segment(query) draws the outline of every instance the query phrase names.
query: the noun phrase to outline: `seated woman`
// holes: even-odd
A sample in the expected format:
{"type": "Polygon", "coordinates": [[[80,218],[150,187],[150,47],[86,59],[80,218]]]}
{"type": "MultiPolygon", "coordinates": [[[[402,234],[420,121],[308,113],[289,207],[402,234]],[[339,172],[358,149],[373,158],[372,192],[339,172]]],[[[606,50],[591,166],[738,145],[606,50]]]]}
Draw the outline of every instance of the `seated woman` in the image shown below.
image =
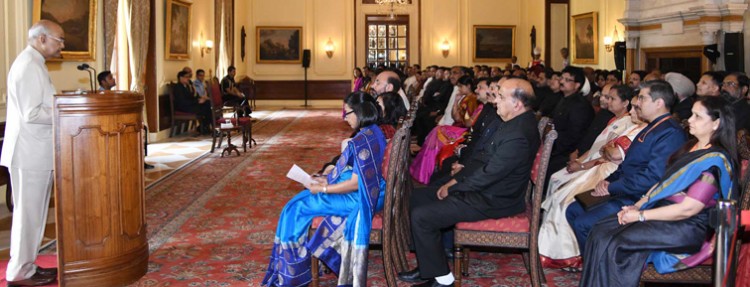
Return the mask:
{"type": "Polygon", "coordinates": [[[616,216],[605,218],[594,226],[588,238],[584,253],[584,268],[580,286],[637,286],[645,263],[652,262],[659,273],[667,273],[695,266],[712,254],[712,244],[705,243],[709,230],[709,211],[720,198],[733,199],[736,194],[734,180],[738,172],[736,168],[737,156],[733,111],[722,97],[700,97],[694,104],[692,109],[693,115],[689,118],[690,132],[694,137],[672,156],[664,176],[642,199],[632,206],[624,206],[616,216]]]}
{"type": "Polygon", "coordinates": [[[265,286],[300,286],[308,284],[311,280],[311,255],[316,256],[337,274],[345,274],[339,277],[338,285],[366,286],[367,261],[369,238],[373,214],[382,207],[385,185],[381,170],[386,141],[381,131],[378,127],[379,113],[376,103],[366,93],[351,93],[345,99],[345,120],[357,133],[348,143],[340,158],[326,180],[316,181],[289,201],[281,212],[267,273],[262,283],[265,286]],[[309,241],[307,234],[313,218],[318,216],[326,216],[314,235],[309,241]]]}
{"type": "Polygon", "coordinates": [[[436,159],[439,152],[444,145],[453,143],[462,138],[464,134],[475,122],[483,107],[478,101],[477,97],[474,93],[474,86],[473,79],[469,76],[463,76],[457,81],[458,93],[456,100],[457,104],[453,106],[452,115],[454,120],[454,124],[450,126],[443,125],[437,126],[428,134],[422,147],[410,167],[410,172],[413,178],[423,184],[427,184],[436,166],[436,159]]]}
{"type": "Polygon", "coordinates": [[[190,83],[190,74],[185,71],[180,71],[177,76],[179,82],[173,86],[174,106],[175,111],[196,114],[200,120],[200,124],[199,129],[202,134],[209,134],[211,130],[212,115],[211,110],[211,104],[207,96],[197,97],[194,89],[190,83]]]}
{"type": "Polygon", "coordinates": [[[400,119],[406,116],[407,112],[402,99],[398,93],[392,92],[386,92],[378,96],[377,100],[382,112],[382,119],[379,126],[383,132],[387,140],[390,140],[394,135],[400,119]]]}
{"type": "Polygon", "coordinates": [[[617,169],[629,147],[634,137],[646,126],[645,122],[640,121],[635,112],[629,114],[621,115],[622,109],[626,110],[628,101],[623,102],[622,93],[627,98],[632,98],[631,89],[623,85],[612,89],[603,99],[609,101],[609,108],[616,116],[610,124],[597,139],[591,149],[580,158],[566,168],[553,174],[551,178],[548,193],[542,207],[545,211],[539,234],[539,249],[543,266],[549,268],[580,269],[582,263],[579,248],[574,234],[565,216],[566,209],[573,201],[575,195],[588,191],[594,188],[598,182],[604,179],[617,169]],[[624,123],[620,119],[628,119],[628,124],[624,123]]]}

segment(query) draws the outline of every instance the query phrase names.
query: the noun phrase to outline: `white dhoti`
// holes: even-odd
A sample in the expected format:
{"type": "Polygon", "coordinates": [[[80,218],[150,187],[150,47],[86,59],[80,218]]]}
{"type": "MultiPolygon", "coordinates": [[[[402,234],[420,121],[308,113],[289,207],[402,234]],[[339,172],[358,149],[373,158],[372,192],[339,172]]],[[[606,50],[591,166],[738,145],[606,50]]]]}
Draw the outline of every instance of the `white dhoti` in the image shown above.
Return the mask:
{"type": "Polygon", "coordinates": [[[10,259],[6,272],[6,280],[15,281],[30,278],[36,271],[37,267],[34,263],[42,240],[45,228],[53,178],[53,173],[50,169],[46,171],[9,168],[13,190],[12,196],[14,207],[12,219],[10,251],[10,259]]]}

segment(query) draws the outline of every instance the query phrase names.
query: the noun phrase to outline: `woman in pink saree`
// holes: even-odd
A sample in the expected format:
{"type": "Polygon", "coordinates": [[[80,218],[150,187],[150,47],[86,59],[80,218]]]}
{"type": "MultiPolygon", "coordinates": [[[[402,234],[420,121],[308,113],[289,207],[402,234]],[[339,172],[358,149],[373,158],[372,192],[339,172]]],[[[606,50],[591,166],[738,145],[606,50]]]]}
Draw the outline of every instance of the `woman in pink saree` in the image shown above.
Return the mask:
{"type": "Polygon", "coordinates": [[[459,90],[457,101],[458,104],[454,105],[452,112],[452,116],[455,122],[451,125],[437,126],[429,133],[421,149],[410,167],[410,172],[413,178],[419,182],[424,184],[428,184],[430,178],[436,167],[436,159],[442,147],[448,144],[451,144],[460,139],[475,122],[482,109],[483,105],[480,105],[474,92],[474,81],[472,77],[464,76],[458,80],[457,85],[459,90]]]}

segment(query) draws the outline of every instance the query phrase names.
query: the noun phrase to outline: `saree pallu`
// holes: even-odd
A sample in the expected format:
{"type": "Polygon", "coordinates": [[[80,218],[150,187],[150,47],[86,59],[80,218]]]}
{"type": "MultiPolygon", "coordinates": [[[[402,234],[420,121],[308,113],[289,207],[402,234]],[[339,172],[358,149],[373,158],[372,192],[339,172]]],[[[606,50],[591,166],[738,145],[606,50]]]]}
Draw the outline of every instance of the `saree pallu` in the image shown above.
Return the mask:
{"type": "MultiPolygon", "coordinates": [[[[687,189],[702,172],[712,167],[717,171],[719,191],[713,196],[713,200],[734,198],[736,191],[732,178],[733,174],[732,164],[728,157],[720,150],[716,148],[710,148],[700,151],[693,152],[679,159],[666,171],[665,176],[649,195],[648,201],[640,208],[646,210],[651,208],[661,200],[670,198],[687,189]]],[[[712,256],[714,247],[713,238],[708,238],[697,253],[691,254],[674,254],[663,251],[652,252],[647,259],[647,263],[653,263],[656,271],[662,274],[674,272],[696,266],[712,256]]],[[[712,208],[708,204],[705,208],[712,208]]]]}
{"type": "Polygon", "coordinates": [[[382,132],[377,126],[372,125],[364,128],[350,141],[327,179],[329,184],[339,183],[350,179],[354,173],[358,176],[358,191],[342,194],[312,193],[308,190],[304,190],[288,202],[281,213],[267,273],[262,283],[265,286],[304,286],[310,283],[312,276],[310,268],[312,254],[320,259],[339,276],[338,286],[366,286],[367,254],[373,213],[382,208],[385,186],[381,171],[385,142],[382,132]],[[307,240],[307,233],[312,220],[315,216],[326,216],[311,239],[307,240]]]}

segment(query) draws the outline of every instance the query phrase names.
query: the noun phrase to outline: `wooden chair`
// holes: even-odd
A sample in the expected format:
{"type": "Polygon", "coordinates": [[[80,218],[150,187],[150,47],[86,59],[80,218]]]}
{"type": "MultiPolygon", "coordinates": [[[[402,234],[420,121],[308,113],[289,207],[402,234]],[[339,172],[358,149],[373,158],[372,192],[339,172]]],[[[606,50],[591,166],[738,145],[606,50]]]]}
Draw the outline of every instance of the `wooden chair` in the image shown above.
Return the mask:
{"type": "MultiPolygon", "coordinates": [[[[648,265],[641,275],[641,283],[651,282],[658,283],[695,284],[713,284],[714,273],[713,258],[710,258],[699,265],[692,268],[666,274],[661,274],[656,271],[652,264],[648,265]]],[[[737,139],[739,156],[741,161],[746,162],[750,157],[750,147],[747,130],[740,130],[737,134],[737,139]]],[[[745,210],[750,209],[750,196],[748,178],[750,177],[750,173],[745,172],[739,181],[741,188],[742,194],[740,202],[740,209],[745,210]]],[[[737,244],[738,248],[741,244],[737,244]]]]}
{"type": "Polygon", "coordinates": [[[189,131],[193,122],[199,122],[199,118],[197,114],[178,111],[175,111],[174,104],[174,87],[175,83],[169,83],[167,86],[169,97],[171,117],[171,124],[170,137],[182,132],[182,125],[187,123],[187,128],[189,131]]]}
{"type": "MultiPolygon", "coordinates": [[[[385,176],[386,186],[384,208],[373,217],[372,228],[370,235],[370,245],[382,245],[385,275],[388,286],[396,286],[396,274],[407,269],[408,238],[409,234],[408,215],[408,200],[412,188],[410,178],[401,176],[406,173],[409,165],[409,155],[410,134],[412,119],[402,120],[394,136],[389,143],[389,152],[388,171],[385,176]]],[[[319,286],[319,260],[312,258],[311,272],[313,277],[310,286],[315,287],[319,286]]],[[[310,237],[314,233],[324,217],[316,217],[309,231],[310,237]]]]}
{"type": "Polygon", "coordinates": [[[212,122],[213,128],[211,153],[222,144],[224,134],[219,131],[220,124],[228,121],[235,125],[242,127],[242,145],[245,152],[248,142],[252,148],[252,144],[256,142],[252,137],[252,126],[253,118],[249,117],[239,117],[237,112],[238,106],[226,105],[222,99],[220,83],[217,78],[213,77],[209,83],[209,93],[211,100],[212,122]],[[233,114],[229,117],[225,117],[224,114],[233,114]]]}
{"type": "Polygon", "coordinates": [[[496,219],[489,219],[476,222],[463,222],[456,225],[454,232],[455,241],[454,264],[455,286],[460,287],[462,276],[468,276],[469,254],[470,250],[464,246],[499,247],[503,248],[522,249],[523,259],[530,276],[532,286],[540,286],[545,280],[538,251],[538,236],[541,219],[541,205],[546,173],[553,145],[558,133],[549,125],[540,125],[540,131],[546,130],[542,145],[537,155],[536,166],[532,168],[537,171],[535,178],[533,170],[526,197],[527,205],[525,212],[511,217],[496,219]]]}
{"type": "Polygon", "coordinates": [[[238,89],[244,94],[246,99],[248,100],[248,104],[253,112],[256,108],[256,86],[254,80],[244,75],[238,82],[238,89]]]}

